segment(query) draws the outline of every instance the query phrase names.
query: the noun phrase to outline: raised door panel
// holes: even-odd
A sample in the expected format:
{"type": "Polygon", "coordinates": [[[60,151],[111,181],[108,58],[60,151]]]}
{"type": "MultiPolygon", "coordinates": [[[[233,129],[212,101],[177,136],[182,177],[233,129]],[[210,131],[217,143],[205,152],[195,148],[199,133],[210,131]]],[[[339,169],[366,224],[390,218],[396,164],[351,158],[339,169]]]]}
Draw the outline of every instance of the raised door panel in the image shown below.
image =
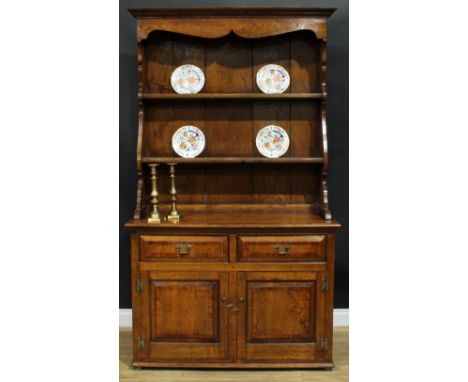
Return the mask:
{"type": "Polygon", "coordinates": [[[296,362],[312,362],[323,359],[324,354],[321,348],[324,332],[324,294],[321,289],[322,279],[321,274],[316,272],[241,272],[238,274],[239,324],[238,357],[245,362],[275,362],[279,361],[296,362]]]}
{"type": "Polygon", "coordinates": [[[145,359],[169,362],[174,361],[193,362],[210,361],[228,359],[228,337],[227,314],[226,309],[221,309],[221,298],[228,293],[228,280],[226,272],[157,272],[144,272],[144,298],[142,323],[145,343],[150,344],[143,349],[145,359]]]}
{"type": "Polygon", "coordinates": [[[252,343],[271,342],[314,342],[315,338],[314,322],[315,316],[314,298],[316,284],[312,281],[293,282],[283,281],[261,281],[249,283],[247,293],[249,318],[247,330],[247,341],[252,343]],[[276,317],[281,317],[280,321],[276,317]]]}

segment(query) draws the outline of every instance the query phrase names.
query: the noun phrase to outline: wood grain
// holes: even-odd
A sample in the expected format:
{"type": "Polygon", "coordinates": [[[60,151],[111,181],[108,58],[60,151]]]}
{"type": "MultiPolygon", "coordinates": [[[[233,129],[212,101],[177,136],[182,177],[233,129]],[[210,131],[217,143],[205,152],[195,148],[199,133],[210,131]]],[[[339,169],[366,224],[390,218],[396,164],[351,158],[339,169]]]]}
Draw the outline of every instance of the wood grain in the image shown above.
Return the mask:
{"type": "Polygon", "coordinates": [[[321,119],[320,106],[318,102],[296,101],[290,105],[290,129],[289,133],[290,137],[290,151],[292,157],[322,157],[322,144],[321,119]]]}
{"type": "Polygon", "coordinates": [[[212,261],[227,261],[228,257],[228,236],[174,236],[152,235],[140,235],[140,252],[142,261],[191,261],[195,260],[212,261]],[[183,247],[189,253],[180,253],[179,247],[183,247]]]}
{"type": "Polygon", "coordinates": [[[224,166],[211,166],[209,170],[206,174],[207,184],[206,182],[207,203],[219,204],[228,203],[252,203],[254,200],[254,192],[252,180],[253,169],[247,166],[232,164],[228,169],[224,166]]]}
{"type": "MultiPolygon", "coordinates": [[[[282,17],[271,19],[267,23],[263,17],[251,17],[243,19],[226,17],[221,19],[213,18],[203,18],[203,22],[198,18],[195,17],[191,18],[187,18],[183,21],[169,18],[138,18],[137,37],[139,42],[151,37],[152,32],[160,30],[172,32],[176,32],[196,37],[201,37],[209,39],[222,38],[232,34],[244,38],[259,38],[279,35],[294,31],[303,30],[307,30],[311,31],[319,38],[326,38],[326,19],[322,18],[309,18],[305,17],[285,18],[282,17]]],[[[188,10],[185,12],[190,14],[193,10],[188,10]]]]}
{"type": "Polygon", "coordinates": [[[204,155],[211,158],[230,156],[237,157],[249,157],[253,156],[253,151],[252,142],[254,139],[252,128],[252,106],[250,102],[234,101],[230,102],[214,101],[205,104],[206,116],[206,124],[203,130],[206,138],[206,146],[204,155]],[[242,141],[235,138],[242,135],[242,141]]]}
{"type": "Polygon", "coordinates": [[[206,40],[206,71],[205,76],[206,80],[205,87],[205,92],[210,93],[233,92],[244,93],[248,93],[252,91],[252,40],[246,40],[240,41],[239,38],[233,35],[229,35],[220,39],[206,40]]]}
{"type": "Polygon", "coordinates": [[[153,281],[151,285],[151,309],[150,314],[153,319],[152,322],[151,341],[188,342],[218,342],[219,338],[219,292],[217,283],[213,281],[153,281]]]}
{"type": "Polygon", "coordinates": [[[145,90],[148,92],[161,92],[161,93],[169,91],[173,65],[172,50],[172,34],[167,32],[159,32],[151,39],[145,41],[144,46],[145,46],[147,71],[145,85],[145,90]]]}
{"type": "Polygon", "coordinates": [[[284,236],[280,235],[272,236],[244,236],[238,235],[238,257],[239,261],[317,261],[325,260],[326,248],[326,235],[304,235],[284,236]],[[280,249],[284,253],[279,253],[280,249]]]}
{"type": "Polygon", "coordinates": [[[320,41],[315,38],[314,34],[306,31],[296,33],[290,42],[291,66],[290,70],[291,82],[291,93],[312,92],[321,92],[320,73],[321,68],[320,63],[321,46],[320,41]]]}
{"type": "MultiPolygon", "coordinates": [[[[262,228],[269,229],[270,232],[275,230],[294,229],[298,230],[302,228],[312,231],[334,231],[342,226],[336,221],[325,222],[321,216],[311,213],[313,207],[309,205],[289,205],[281,206],[269,204],[262,205],[254,204],[212,204],[192,205],[186,204],[179,207],[186,214],[178,224],[162,223],[156,226],[143,221],[130,221],[126,224],[127,228],[140,231],[148,229],[154,232],[175,231],[184,230],[184,234],[189,229],[230,229],[236,228],[237,232],[250,228],[258,230],[262,228]]],[[[168,213],[168,206],[162,206],[163,211],[168,213]]]]}
{"type": "Polygon", "coordinates": [[[248,342],[264,343],[307,342],[315,342],[314,334],[315,298],[315,282],[282,282],[274,281],[272,282],[251,282],[248,286],[248,309],[251,313],[247,315],[249,319],[248,323],[247,338],[248,342]],[[281,321],[276,319],[282,317],[281,321]]]}

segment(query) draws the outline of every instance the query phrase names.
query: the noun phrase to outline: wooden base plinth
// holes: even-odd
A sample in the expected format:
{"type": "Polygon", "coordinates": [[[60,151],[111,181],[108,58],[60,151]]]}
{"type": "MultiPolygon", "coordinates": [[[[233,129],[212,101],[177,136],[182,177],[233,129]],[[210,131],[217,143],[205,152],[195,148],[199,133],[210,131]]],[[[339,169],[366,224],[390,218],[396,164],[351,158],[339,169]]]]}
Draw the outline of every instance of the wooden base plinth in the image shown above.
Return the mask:
{"type": "Polygon", "coordinates": [[[136,368],[181,368],[202,369],[206,368],[215,369],[219,368],[220,369],[319,369],[332,370],[335,366],[332,360],[328,362],[300,363],[289,362],[287,363],[236,363],[229,362],[223,363],[205,363],[201,362],[197,363],[187,363],[181,362],[175,363],[153,362],[133,362],[132,366],[136,368]]]}

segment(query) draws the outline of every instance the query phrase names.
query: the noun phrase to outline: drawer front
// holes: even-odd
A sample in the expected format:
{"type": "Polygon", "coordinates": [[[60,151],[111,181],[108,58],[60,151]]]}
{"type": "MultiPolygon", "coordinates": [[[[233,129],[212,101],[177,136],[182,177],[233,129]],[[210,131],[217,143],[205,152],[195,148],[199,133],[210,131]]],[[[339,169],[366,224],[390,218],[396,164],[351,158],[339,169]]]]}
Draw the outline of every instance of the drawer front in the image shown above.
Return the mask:
{"type": "Polygon", "coordinates": [[[306,235],[302,236],[238,236],[238,257],[239,261],[318,261],[325,260],[326,256],[326,235],[306,235]]]}
{"type": "Polygon", "coordinates": [[[228,236],[169,236],[147,235],[140,235],[140,256],[141,260],[154,261],[195,261],[199,260],[206,261],[228,261],[228,236]]]}

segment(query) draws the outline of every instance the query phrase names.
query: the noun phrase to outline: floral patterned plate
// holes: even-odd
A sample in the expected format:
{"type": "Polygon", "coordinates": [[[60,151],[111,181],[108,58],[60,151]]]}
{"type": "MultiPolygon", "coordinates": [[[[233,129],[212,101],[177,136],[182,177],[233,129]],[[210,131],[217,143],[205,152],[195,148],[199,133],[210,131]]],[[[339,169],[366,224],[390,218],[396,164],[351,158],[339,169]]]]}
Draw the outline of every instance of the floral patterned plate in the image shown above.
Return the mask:
{"type": "Polygon", "coordinates": [[[203,87],[205,82],[205,78],[202,70],[194,65],[187,64],[180,66],[173,71],[171,78],[171,84],[174,90],[179,94],[194,94],[199,92],[203,87]]]}
{"type": "Polygon", "coordinates": [[[202,131],[198,128],[194,126],[182,126],[173,134],[172,141],[172,146],[175,152],[180,156],[184,158],[195,158],[204,150],[205,146],[205,137],[202,131]]]}
{"type": "Polygon", "coordinates": [[[256,144],[257,148],[262,155],[269,158],[276,158],[280,157],[285,154],[288,149],[289,145],[289,137],[285,130],[278,126],[273,125],[269,125],[261,129],[257,135],[256,140],[256,144]]]}
{"type": "Polygon", "coordinates": [[[256,81],[258,86],[263,93],[274,94],[282,93],[289,87],[290,81],[290,77],[286,69],[279,65],[270,64],[261,68],[257,73],[256,81]]]}

